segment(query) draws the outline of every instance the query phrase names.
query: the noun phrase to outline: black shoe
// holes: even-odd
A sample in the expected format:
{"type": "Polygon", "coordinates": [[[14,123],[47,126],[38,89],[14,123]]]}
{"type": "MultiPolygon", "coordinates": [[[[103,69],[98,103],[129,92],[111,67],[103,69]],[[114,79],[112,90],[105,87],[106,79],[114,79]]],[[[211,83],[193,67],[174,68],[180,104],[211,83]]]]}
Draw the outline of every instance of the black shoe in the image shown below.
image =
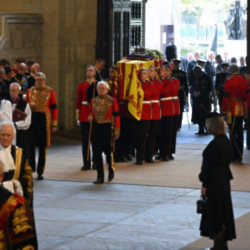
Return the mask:
{"type": "Polygon", "coordinates": [[[89,170],[90,170],[90,166],[83,166],[81,169],[82,171],[89,170]]]}
{"type": "Polygon", "coordinates": [[[157,160],[161,160],[162,159],[161,155],[158,154],[155,158],[157,160]]]}
{"type": "Polygon", "coordinates": [[[125,160],[130,161],[132,160],[132,156],[128,154],[129,155],[125,155],[125,160]]]}
{"type": "Polygon", "coordinates": [[[142,165],[144,163],[140,160],[136,160],[136,165],[142,165]]]}
{"type": "Polygon", "coordinates": [[[109,182],[113,180],[114,178],[114,172],[110,173],[109,172],[108,180],[109,182]]]}
{"type": "Polygon", "coordinates": [[[125,158],[123,157],[115,157],[114,161],[117,162],[125,162],[125,158]]]}
{"type": "Polygon", "coordinates": [[[199,131],[194,134],[199,135],[203,135],[205,133],[201,131],[199,131]]]}
{"type": "Polygon", "coordinates": [[[146,159],[145,162],[150,163],[154,163],[154,161],[151,157],[151,159],[146,159]]]}
{"type": "Polygon", "coordinates": [[[102,179],[97,179],[92,183],[97,184],[103,184],[104,182],[104,180],[102,179]]]}
{"type": "Polygon", "coordinates": [[[169,160],[168,156],[164,156],[163,158],[162,156],[162,161],[168,161],[169,160]]]}
{"type": "Polygon", "coordinates": [[[168,160],[174,160],[174,158],[172,154],[170,154],[168,158],[170,159],[168,160]]]}
{"type": "Polygon", "coordinates": [[[92,170],[97,170],[97,165],[95,163],[92,167],[92,170]]]}
{"type": "Polygon", "coordinates": [[[38,175],[37,180],[43,180],[44,179],[43,175],[39,174],[38,175]]]}

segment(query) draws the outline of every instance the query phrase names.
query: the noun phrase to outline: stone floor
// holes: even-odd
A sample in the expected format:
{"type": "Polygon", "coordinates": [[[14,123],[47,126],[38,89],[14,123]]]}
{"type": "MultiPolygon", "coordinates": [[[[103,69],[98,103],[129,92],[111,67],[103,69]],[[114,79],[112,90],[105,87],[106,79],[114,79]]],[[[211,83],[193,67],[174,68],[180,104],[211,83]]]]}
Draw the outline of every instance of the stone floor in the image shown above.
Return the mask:
{"type": "MultiPolygon", "coordinates": [[[[200,235],[198,231],[200,216],[195,213],[195,204],[200,194],[200,190],[194,189],[126,185],[112,184],[96,185],[89,183],[58,181],[44,181],[35,181],[35,213],[37,232],[39,243],[39,249],[58,249],[63,250],[70,249],[74,250],[133,249],[146,249],[150,250],[157,249],[179,249],[198,239],[200,235]]],[[[250,192],[232,192],[234,208],[235,219],[250,212],[250,192]]]]}
{"type": "MultiPolygon", "coordinates": [[[[39,249],[81,250],[132,249],[141,250],[146,249],[150,250],[159,249],[166,250],[183,248],[199,239],[199,224],[200,216],[196,214],[196,202],[200,195],[200,189],[164,187],[152,186],[111,184],[95,185],[90,182],[82,182],[45,180],[34,182],[34,207],[39,245],[39,249]]],[[[232,191],[235,219],[250,213],[250,192],[240,192],[232,191]]],[[[207,144],[212,136],[201,137],[193,135],[196,129],[194,125],[190,127],[186,124],[183,129],[178,135],[177,143],[190,143],[207,144]]],[[[244,250],[239,243],[237,248],[230,249],[244,250]]],[[[52,148],[48,156],[56,150],[52,148]]],[[[250,224],[247,228],[250,236],[250,224]]],[[[66,158],[63,154],[58,157],[66,158]]]]}

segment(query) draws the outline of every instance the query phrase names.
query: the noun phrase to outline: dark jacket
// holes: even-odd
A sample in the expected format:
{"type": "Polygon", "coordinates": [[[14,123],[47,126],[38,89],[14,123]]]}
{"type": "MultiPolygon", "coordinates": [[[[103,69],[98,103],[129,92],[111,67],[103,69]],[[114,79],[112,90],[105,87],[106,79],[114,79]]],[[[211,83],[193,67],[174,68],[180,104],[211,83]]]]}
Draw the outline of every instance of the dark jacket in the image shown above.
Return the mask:
{"type": "Polygon", "coordinates": [[[207,115],[211,110],[211,100],[212,82],[211,78],[205,73],[203,71],[203,74],[199,77],[194,75],[194,81],[192,86],[191,84],[191,96],[193,103],[192,108],[192,121],[194,124],[198,124],[202,122],[205,122],[207,115]],[[200,93],[198,94],[196,96],[196,93],[200,93]]]}
{"type": "Polygon", "coordinates": [[[215,68],[210,61],[206,61],[204,69],[207,74],[209,75],[212,80],[214,80],[214,78],[216,74],[215,68]]]}
{"type": "Polygon", "coordinates": [[[226,240],[231,240],[236,238],[233,210],[232,206],[231,195],[230,181],[233,177],[229,166],[231,162],[232,156],[232,146],[230,141],[226,135],[217,135],[208,145],[203,152],[203,160],[201,169],[201,173],[199,174],[199,178],[202,183],[202,186],[207,188],[206,194],[209,202],[209,212],[202,215],[200,227],[201,235],[209,237],[213,239],[222,229],[223,223],[225,226],[225,234],[226,240]]]}

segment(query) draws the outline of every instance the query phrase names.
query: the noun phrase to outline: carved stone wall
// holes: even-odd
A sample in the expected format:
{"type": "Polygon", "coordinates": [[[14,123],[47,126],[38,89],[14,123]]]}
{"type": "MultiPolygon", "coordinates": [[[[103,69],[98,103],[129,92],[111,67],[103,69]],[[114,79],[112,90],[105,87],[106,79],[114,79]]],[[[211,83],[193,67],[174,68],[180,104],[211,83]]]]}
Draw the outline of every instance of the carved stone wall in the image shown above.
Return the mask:
{"type": "Polygon", "coordinates": [[[7,0],[3,0],[0,5],[0,13],[4,13],[8,21],[15,15],[16,23],[8,23],[5,30],[1,24],[4,20],[0,18],[0,58],[4,57],[8,59],[13,63],[14,59],[21,56],[28,60],[33,59],[41,63],[42,71],[47,75],[47,84],[54,89],[57,97],[59,110],[59,129],[71,130],[75,128],[75,108],[76,90],[79,82],[84,80],[85,76],[85,69],[86,65],[95,63],[96,26],[97,14],[97,0],[7,0]],[[5,37],[1,35],[5,32],[5,37]]]}
{"type": "Polygon", "coordinates": [[[27,59],[25,61],[34,60],[42,64],[42,28],[43,20],[41,15],[35,14],[6,14],[0,13],[2,30],[1,31],[0,48],[0,52],[1,58],[6,58],[12,63],[14,63],[16,58],[21,57],[27,59]]]}

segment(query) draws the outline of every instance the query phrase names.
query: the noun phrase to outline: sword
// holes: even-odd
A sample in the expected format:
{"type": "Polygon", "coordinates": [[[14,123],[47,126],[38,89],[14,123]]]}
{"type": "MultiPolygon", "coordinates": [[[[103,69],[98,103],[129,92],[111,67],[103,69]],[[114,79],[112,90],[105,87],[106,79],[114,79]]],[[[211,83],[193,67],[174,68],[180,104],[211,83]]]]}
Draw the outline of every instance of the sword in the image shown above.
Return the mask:
{"type": "Polygon", "coordinates": [[[189,116],[189,111],[186,110],[187,119],[188,123],[189,131],[190,129],[189,116]]]}

